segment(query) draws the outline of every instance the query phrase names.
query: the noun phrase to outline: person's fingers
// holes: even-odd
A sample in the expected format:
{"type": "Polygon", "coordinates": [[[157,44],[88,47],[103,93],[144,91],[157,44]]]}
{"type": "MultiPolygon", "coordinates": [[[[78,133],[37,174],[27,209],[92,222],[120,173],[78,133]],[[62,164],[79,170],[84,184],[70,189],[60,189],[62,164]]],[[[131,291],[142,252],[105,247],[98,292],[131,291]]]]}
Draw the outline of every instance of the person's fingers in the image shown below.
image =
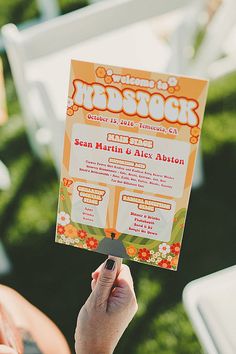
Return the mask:
{"type": "MultiPolygon", "coordinates": [[[[102,267],[105,263],[105,262],[103,263],[98,267],[96,271],[92,273],[92,277],[91,286],[92,291],[93,291],[96,285],[98,277],[99,277],[100,271],[102,268],[102,267]]],[[[118,258],[117,271],[117,276],[118,276],[122,267],[123,267],[122,263],[122,259],[120,258],[118,258]]],[[[108,257],[113,257],[111,256],[110,256],[108,257]]]]}
{"type": "Polygon", "coordinates": [[[123,264],[120,271],[119,275],[117,277],[116,282],[116,286],[124,288],[127,287],[131,288],[133,290],[134,288],[132,276],[130,270],[130,268],[126,265],[123,264]]]}
{"type": "Polygon", "coordinates": [[[105,262],[104,262],[100,265],[99,266],[92,274],[92,278],[94,279],[97,279],[103,266],[104,266],[105,262]]]}
{"type": "Polygon", "coordinates": [[[116,279],[115,286],[113,290],[109,299],[107,310],[108,312],[113,313],[119,311],[126,311],[126,315],[132,318],[137,311],[138,307],[137,301],[134,289],[133,282],[129,267],[126,265],[122,265],[121,270],[119,274],[116,279]]]}
{"type": "MultiPolygon", "coordinates": [[[[97,280],[101,271],[102,267],[104,266],[105,262],[104,262],[91,274],[92,278],[93,279],[97,280]]],[[[117,258],[117,274],[119,274],[122,263],[122,259],[117,257],[109,256],[108,257],[108,258],[112,257],[113,258],[117,258]]]]}
{"type": "Polygon", "coordinates": [[[122,263],[123,259],[119,257],[108,256],[110,257],[107,258],[111,258],[116,259],[117,271],[117,276],[118,276],[121,270],[122,263]]]}
{"type": "Polygon", "coordinates": [[[120,269],[121,261],[121,259],[116,257],[110,257],[110,255],[101,269],[100,274],[97,280],[96,285],[92,293],[92,298],[94,302],[95,300],[95,306],[97,307],[106,308],[107,302],[108,299],[117,276],[117,270],[120,269]]]}
{"type": "Polygon", "coordinates": [[[0,354],[18,354],[17,351],[9,347],[10,346],[2,345],[0,343],[0,354]]]}
{"type": "Polygon", "coordinates": [[[91,282],[91,286],[92,292],[94,289],[96,284],[96,280],[94,279],[93,278],[91,282]]]}

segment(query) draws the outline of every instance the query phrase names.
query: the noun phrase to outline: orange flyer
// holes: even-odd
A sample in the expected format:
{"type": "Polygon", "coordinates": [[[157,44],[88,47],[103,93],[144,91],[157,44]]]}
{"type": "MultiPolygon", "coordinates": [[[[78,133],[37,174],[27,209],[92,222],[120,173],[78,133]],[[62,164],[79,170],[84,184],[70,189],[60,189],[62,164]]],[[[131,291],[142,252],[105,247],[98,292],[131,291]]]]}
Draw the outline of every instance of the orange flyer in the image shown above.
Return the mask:
{"type": "Polygon", "coordinates": [[[4,124],[7,120],[7,115],[6,100],[5,89],[3,73],[3,67],[1,57],[0,59],[0,126],[4,124]]]}
{"type": "Polygon", "coordinates": [[[196,156],[200,137],[208,87],[208,80],[157,73],[72,60],[71,65],[64,146],[60,186],[56,238],[57,242],[88,250],[112,255],[155,266],[173,270],[177,269],[196,156]]]}

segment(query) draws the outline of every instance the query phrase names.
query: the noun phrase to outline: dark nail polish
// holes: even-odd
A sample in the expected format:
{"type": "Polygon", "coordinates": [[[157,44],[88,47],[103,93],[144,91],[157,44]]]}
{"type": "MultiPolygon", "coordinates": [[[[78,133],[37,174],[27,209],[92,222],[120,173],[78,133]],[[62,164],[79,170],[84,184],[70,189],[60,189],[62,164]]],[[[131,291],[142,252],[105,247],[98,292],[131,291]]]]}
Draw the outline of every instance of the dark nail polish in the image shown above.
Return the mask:
{"type": "Polygon", "coordinates": [[[109,270],[113,270],[115,266],[115,261],[112,259],[107,259],[105,266],[105,268],[109,270]]]}

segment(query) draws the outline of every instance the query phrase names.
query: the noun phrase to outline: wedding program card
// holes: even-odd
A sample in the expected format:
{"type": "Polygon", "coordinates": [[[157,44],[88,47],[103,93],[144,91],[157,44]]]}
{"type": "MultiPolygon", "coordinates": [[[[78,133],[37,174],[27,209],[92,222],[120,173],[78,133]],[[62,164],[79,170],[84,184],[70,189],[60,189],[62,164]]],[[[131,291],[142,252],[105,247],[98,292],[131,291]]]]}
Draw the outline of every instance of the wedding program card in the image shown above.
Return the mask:
{"type": "Polygon", "coordinates": [[[76,247],[129,259],[143,263],[173,270],[177,269],[197,150],[199,143],[208,85],[206,80],[159,73],[155,73],[72,60],[68,99],[66,124],[58,209],[56,241],[76,247]]]}
{"type": "Polygon", "coordinates": [[[3,67],[1,57],[0,59],[0,126],[7,122],[8,115],[7,117],[6,99],[5,88],[3,72],[3,67]]]}

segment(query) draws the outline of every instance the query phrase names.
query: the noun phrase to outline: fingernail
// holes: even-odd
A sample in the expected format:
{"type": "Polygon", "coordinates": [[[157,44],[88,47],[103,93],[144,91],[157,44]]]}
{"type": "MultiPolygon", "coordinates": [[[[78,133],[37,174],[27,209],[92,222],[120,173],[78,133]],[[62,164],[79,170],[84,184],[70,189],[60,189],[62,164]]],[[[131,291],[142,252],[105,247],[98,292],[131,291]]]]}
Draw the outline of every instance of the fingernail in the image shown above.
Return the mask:
{"type": "Polygon", "coordinates": [[[115,261],[112,259],[107,259],[105,266],[105,268],[109,270],[113,270],[115,266],[115,261]]]}

